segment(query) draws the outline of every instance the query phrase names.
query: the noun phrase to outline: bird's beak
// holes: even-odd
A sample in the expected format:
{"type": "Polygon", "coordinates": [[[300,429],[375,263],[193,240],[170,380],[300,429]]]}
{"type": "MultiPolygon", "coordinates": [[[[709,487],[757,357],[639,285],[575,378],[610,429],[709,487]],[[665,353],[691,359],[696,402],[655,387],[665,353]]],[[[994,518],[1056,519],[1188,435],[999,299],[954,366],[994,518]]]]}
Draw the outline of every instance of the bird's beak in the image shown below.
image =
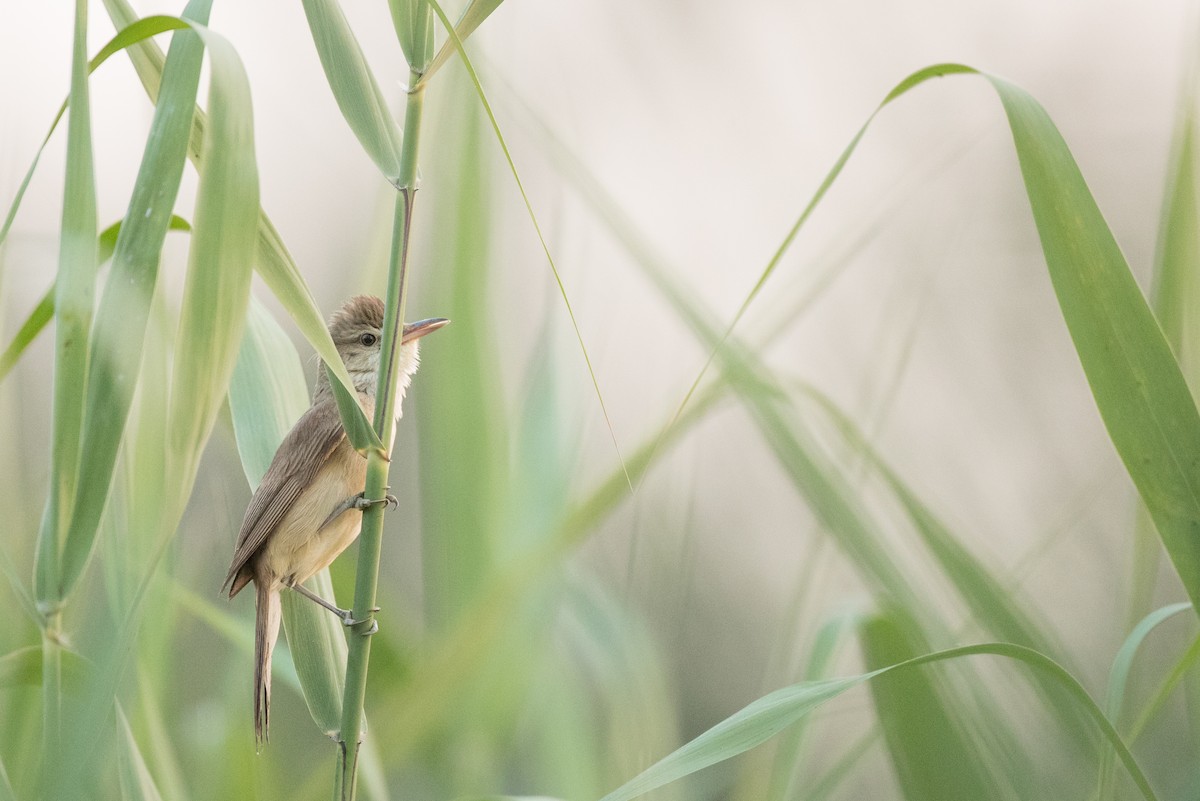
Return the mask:
{"type": "Polygon", "coordinates": [[[405,324],[403,328],[402,339],[402,344],[414,341],[426,335],[443,327],[451,321],[445,318],[430,318],[411,323],[405,324]]]}

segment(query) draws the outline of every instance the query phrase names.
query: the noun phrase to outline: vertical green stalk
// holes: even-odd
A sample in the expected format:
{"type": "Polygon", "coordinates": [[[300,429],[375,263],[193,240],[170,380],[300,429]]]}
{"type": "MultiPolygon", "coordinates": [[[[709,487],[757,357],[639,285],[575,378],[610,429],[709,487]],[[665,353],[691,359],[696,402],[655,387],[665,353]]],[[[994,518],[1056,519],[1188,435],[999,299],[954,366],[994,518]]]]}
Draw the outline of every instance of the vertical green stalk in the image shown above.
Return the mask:
{"type": "MultiPolygon", "coordinates": [[[[404,133],[395,205],[380,370],[373,423],[378,436],[390,453],[395,434],[396,356],[400,347],[407,286],[407,269],[414,195],[416,190],[416,168],[424,90],[424,85],[418,83],[421,74],[414,71],[410,76],[410,85],[415,87],[407,96],[404,133]]],[[[350,637],[335,783],[335,799],[350,801],[355,797],[359,748],[371,638],[365,634],[373,628],[384,513],[384,505],[378,504],[364,510],[359,544],[354,603],[355,635],[350,637]]],[[[368,457],[365,498],[384,498],[388,490],[389,455],[373,450],[368,457]]]]}

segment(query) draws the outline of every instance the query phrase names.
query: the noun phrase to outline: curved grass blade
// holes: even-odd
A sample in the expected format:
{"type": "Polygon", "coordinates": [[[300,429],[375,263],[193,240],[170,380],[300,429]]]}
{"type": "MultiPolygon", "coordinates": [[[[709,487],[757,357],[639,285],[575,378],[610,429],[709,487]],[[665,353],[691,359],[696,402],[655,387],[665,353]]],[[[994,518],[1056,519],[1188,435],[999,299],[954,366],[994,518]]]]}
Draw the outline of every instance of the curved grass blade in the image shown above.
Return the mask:
{"type": "MultiPolygon", "coordinates": [[[[1120,723],[1129,677],[1132,670],[1133,661],[1147,636],[1159,625],[1175,615],[1188,610],[1191,603],[1179,603],[1160,608],[1149,614],[1136,626],[1123,643],[1114,660],[1110,673],[1105,702],[1106,712],[1115,725],[1120,723]]],[[[1101,801],[1113,797],[1113,773],[1112,754],[1104,752],[1099,771],[1099,788],[1097,796],[1101,801]]]]}
{"type": "MultiPolygon", "coordinates": [[[[202,451],[227,392],[245,322],[257,236],[259,190],[249,83],[239,56],[226,40],[196,26],[210,53],[212,76],[208,98],[209,121],[200,163],[194,227],[175,350],[168,421],[172,481],[185,499],[190,493],[202,451]]],[[[188,112],[194,107],[194,99],[187,103],[188,112]]]]}
{"type": "Polygon", "coordinates": [[[54,316],[56,287],[52,285],[37,304],[15,335],[13,339],[0,356],[0,382],[4,379],[16,364],[30,343],[35,339],[54,316]]]}
{"type": "Polygon", "coordinates": [[[321,63],[338,106],[361,145],[389,182],[395,184],[400,174],[401,133],[386,104],[360,47],[336,0],[303,0],[303,6],[321,63]]]}
{"type": "MultiPolygon", "coordinates": [[[[51,286],[24,322],[8,346],[0,357],[0,382],[4,379],[19,360],[24,351],[53,318],[55,306],[55,286],[51,286]]],[[[112,256],[121,225],[118,221],[106,229],[99,235],[98,250],[98,260],[101,265],[112,256]]],[[[178,231],[191,231],[190,224],[181,217],[172,214],[167,230],[178,231]]]]}
{"type": "MultiPolygon", "coordinates": [[[[841,155],[796,225],[801,225],[838,175],[876,114],[895,99],[932,78],[958,74],[976,74],[985,78],[999,95],[1011,129],[1026,188],[1058,301],[1108,433],[1141,495],[1194,606],[1200,601],[1200,417],[1177,362],[1058,130],[1037,101],[1019,87],[961,64],[940,64],[912,73],[891,91],[841,155]]],[[[763,286],[778,260],[773,258],[735,317],[734,324],[763,286]]],[[[723,348],[724,337],[711,344],[714,352],[723,348]]]]}
{"type": "Polygon", "coordinates": [[[1021,662],[1035,670],[1047,673],[1076,699],[1101,735],[1116,751],[1144,799],[1154,801],[1157,797],[1127,746],[1086,690],[1073,676],[1052,660],[1032,649],[1005,643],[988,643],[950,649],[921,656],[857,676],[792,685],[767,694],[732,715],[603,797],[602,801],[626,801],[747,751],[771,738],[826,702],[861,684],[890,673],[900,673],[926,664],[984,654],[999,656],[1021,662]]]}
{"type": "Polygon", "coordinates": [[[1110,673],[1106,701],[1107,713],[1114,722],[1119,722],[1127,685],[1133,662],[1143,642],[1153,629],[1171,617],[1187,610],[1191,607],[1191,603],[1179,603],[1160,608],[1146,616],[1127,637],[1114,660],[1110,673]]]}
{"type": "MultiPolygon", "coordinates": [[[[86,379],[82,443],[78,454],[81,471],[65,539],[61,574],[53,584],[44,584],[38,591],[39,600],[59,601],[68,594],[89,558],[113,476],[117,453],[139,371],[144,333],[156,279],[161,249],[182,176],[203,51],[201,39],[189,30],[174,33],[164,76],[163,93],[170,101],[158,105],[123,227],[115,249],[112,268],[96,317],[86,379]]],[[[207,19],[209,0],[193,0],[184,12],[192,19],[207,19]]]]}

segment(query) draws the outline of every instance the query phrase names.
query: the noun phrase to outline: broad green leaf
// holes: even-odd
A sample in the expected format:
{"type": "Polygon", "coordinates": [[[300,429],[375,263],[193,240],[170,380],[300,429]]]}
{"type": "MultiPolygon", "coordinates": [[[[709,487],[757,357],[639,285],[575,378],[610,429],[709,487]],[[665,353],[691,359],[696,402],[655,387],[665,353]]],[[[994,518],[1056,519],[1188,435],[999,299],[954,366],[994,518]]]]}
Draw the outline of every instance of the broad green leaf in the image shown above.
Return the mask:
{"type": "Polygon", "coordinates": [[[1005,643],[989,643],[945,650],[921,656],[857,676],[798,684],[779,689],[758,699],[711,728],[603,797],[602,801],[626,801],[747,751],[765,742],[826,702],[861,684],[888,674],[900,674],[931,663],[977,655],[992,654],[1021,662],[1033,669],[1047,673],[1077,700],[1104,739],[1114,748],[1144,799],[1153,801],[1156,797],[1147,779],[1123,740],[1081,684],[1056,663],[1032,649],[1005,643]]]}
{"type": "MultiPolygon", "coordinates": [[[[6,377],[30,343],[36,338],[53,317],[55,306],[55,286],[51,286],[22,325],[10,344],[0,356],[0,382],[6,377]]],[[[99,236],[98,261],[102,264],[112,256],[121,225],[119,221],[105,229],[99,236]]],[[[169,225],[169,230],[178,231],[191,231],[190,225],[182,218],[172,214],[169,225]]]]}
{"type": "MultiPolygon", "coordinates": [[[[454,27],[458,39],[463,43],[494,10],[501,4],[502,0],[471,0],[467,7],[454,27]]],[[[453,38],[448,38],[439,49],[437,54],[429,65],[424,71],[421,81],[427,81],[446,61],[456,50],[453,38]]],[[[396,5],[401,3],[407,5],[417,0],[391,0],[394,15],[396,5]]]]}
{"type": "Polygon", "coordinates": [[[123,710],[117,705],[118,774],[123,798],[127,801],[161,801],[161,796],[136,741],[123,710]]]}
{"type": "Polygon", "coordinates": [[[318,54],[339,109],[366,152],[389,181],[395,183],[400,174],[401,133],[391,114],[355,37],[336,0],[303,0],[303,5],[318,54]]]}
{"type": "MultiPolygon", "coordinates": [[[[909,670],[878,676],[869,686],[900,787],[905,797],[914,801],[946,801],[1000,799],[1006,797],[997,791],[997,783],[979,759],[980,745],[969,740],[935,682],[927,671],[909,670]]],[[[912,621],[895,609],[865,620],[859,630],[866,667],[873,669],[900,663],[920,654],[920,638],[912,621]]]]}
{"type": "Polygon", "coordinates": [[[411,71],[418,73],[429,73],[427,65],[433,49],[433,27],[430,23],[430,9],[426,0],[389,0],[389,8],[397,38],[411,71]]]}
{"type": "MultiPolygon", "coordinates": [[[[280,301],[302,333],[326,364],[343,423],[351,442],[360,453],[375,450],[383,451],[384,447],[359,404],[350,378],[330,336],[321,314],[298,268],[266,214],[260,210],[255,268],[271,290],[280,301]]],[[[160,49],[151,41],[139,41],[127,52],[151,100],[157,102],[164,58],[160,49]]],[[[151,19],[139,21],[135,13],[125,0],[103,0],[116,26],[131,29],[151,19]]],[[[207,115],[197,107],[194,114],[189,153],[194,162],[198,160],[207,115]]]]}
{"type": "Polygon", "coordinates": [[[93,163],[86,49],[87,4],[82,0],[75,3],[75,14],[70,95],[72,110],[68,120],[66,171],[59,258],[55,292],[56,337],[49,490],[39,532],[35,569],[35,595],[46,612],[53,612],[59,600],[72,506],[81,474],[80,455],[85,408],[83,391],[88,373],[89,331],[91,327],[98,260],[96,239],[98,228],[93,163]]]}
{"type": "MultiPolygon", "coordinates": [[[[1200,382],[1200,330],[1196,322],[1200,307],[1200,286],[1194,266],[1200,261],[1200,205],[1197,194],[1200,189],[1198,182],[1196,98],[1200,77],[1200,51],[1192,48],[1191,63],[1179,99],[1179,113],[1166,173],[1166,189],[1159,224],[1151,298],[1153,310],[1195,396],[1200,382]]],[[[1140,503],[1134,523],[1129,607],[1131,624],[1153,609],[1155,589],[1159,578],[1162,547],[1145,505],[1140,503]]]]}
{"type": "MultiPolygon", "coordinates": [[[[314,721],[321,732],[333,738],[340,731],[347,653],[345,626],[333,614],[295,592],[285,591],[282,595],[283,620],[289,647],[306,704],[314,721]]],[[[327,568],[306,582],[306,587],[331,602],[335,601],[332,581],[327,568]]],[[[367,731],[364,719],[362,730],[367,731]]]]}
{"type": "MultiPolygon", "coordinates": [[[[196,34],[182,30],[173,35],[163,83],[163,95],[170,100],[157,107],[143,159],[113,257],[113,263],[94,325],[85,391],[86,400],[80,461],[81,471],[64,545],[62,571],[56,585],[39,587],[38,599],[57,601],[65,597],[81,574],[90,554],[113,477],[116,458],[137,379],[148,312],[157,277],[159,258],[182,175],[204,47],[196,34]]],[[[207,19],[208,0],[194,0],[186,9],[191,19],[207,19]]]]}
{"type": "MultiPolygon", "coordinates": [[[[227,41],[196,26],[210,52],[212,75],[208,100],[208,124],[200,163],[193,235],[176,344],[168,432],[175,466],[170,473],[184,499],[190,492],[203,447],[225,399],[245,321],[257,235],[259,189],[249,85],[241,60],[227,41]]],[[[194,107],[194,97],[186,104],[189,111],[194,107]]]]}
{"type": "Polygon", "coordinates": [[[1200,605],[1200,416],[1176,360],[1062,137],[1042,107],[1029,94],[1002,79],[987,77],[999,94],[1009,120],[1028,195],[1059,304],[1104,423],[1155,524],[1193,605],[1200,605]]]}

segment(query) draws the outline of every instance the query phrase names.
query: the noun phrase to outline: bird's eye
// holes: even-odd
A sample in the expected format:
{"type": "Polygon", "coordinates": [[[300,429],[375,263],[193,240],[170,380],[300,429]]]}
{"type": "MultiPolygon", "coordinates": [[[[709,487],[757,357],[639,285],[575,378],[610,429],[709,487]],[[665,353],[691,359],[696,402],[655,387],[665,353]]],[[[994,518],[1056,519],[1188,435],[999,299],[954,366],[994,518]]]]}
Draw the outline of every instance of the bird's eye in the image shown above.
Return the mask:
{"type": "Polygon", "coordinates": [[[359,342],[365,347],[370,347],[376,344],[378,337],[372,333],[368,332],[360,335],[359,342]]]}

